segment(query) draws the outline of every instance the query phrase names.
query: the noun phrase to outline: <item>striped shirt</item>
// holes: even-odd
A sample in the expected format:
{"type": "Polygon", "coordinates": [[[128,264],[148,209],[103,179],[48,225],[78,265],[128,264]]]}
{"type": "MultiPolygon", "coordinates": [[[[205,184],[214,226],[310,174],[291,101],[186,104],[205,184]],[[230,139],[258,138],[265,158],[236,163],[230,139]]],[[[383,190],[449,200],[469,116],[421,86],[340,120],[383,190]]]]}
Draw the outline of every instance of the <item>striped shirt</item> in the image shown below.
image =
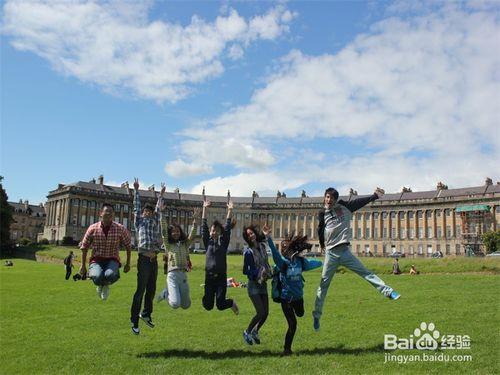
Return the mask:
{"type": "Polygon", "coordinates": [[[104,233],[102,222],[98,222],[89,226],[82,240],[79,245],[80,249],[86,250],[92,247],[92,254],[89,262],[92,263],[100,261],[102,259],[114,259],[120,262],[119,251],[121,248],[130,249],[131,242],[131,238],[130,234],[126,228],[120,224],[113,221],[107,234],[104,233]]]}
{"type": "Polygon", "coordinates": [[[142,216],[140,199],[138,191],[135,191],[134,198],[134,211],[135,219],[134,223],[136,232],[138,249],[138,253],[145,253],[151,251],[160,252],[159,227],[159,214],[162,197],[159,197],[157,203],[155,210],[152,217],[144,217],[142,216]]]}

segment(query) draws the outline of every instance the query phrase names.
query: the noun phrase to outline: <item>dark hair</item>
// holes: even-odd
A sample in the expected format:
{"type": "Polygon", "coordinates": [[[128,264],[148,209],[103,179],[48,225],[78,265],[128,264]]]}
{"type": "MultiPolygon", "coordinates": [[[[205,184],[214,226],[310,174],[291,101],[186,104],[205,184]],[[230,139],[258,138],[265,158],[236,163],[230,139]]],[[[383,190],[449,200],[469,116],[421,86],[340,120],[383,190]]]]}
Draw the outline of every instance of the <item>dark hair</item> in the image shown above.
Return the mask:
{"type": "Polygon", "coordinates": [[[154,209],[152,205],[148,204],[146,204],[143,208],[142,212],[143,211],[144,213],[144,210],[151,210],[149,211],[154,212],[154,209]]]}
{"type": "MultiPolygon", "coordinates": [[[[217,220],[214,220],[214,221],[211,226],[211,227],[215,227],[218,228],[221,233],[224,231],[224,227],[223,227],[222,223],[217,220]]],[[[231,229],[234,228],[237,222],[236,219],[233,218],[231,221],[230,226],[231,229]]]]}
{"type": "Polygon", "coordinates": [[[310,250],[313,245],[307,242],[307,235],[304,236],[300,235],[295,236],[292,234],[286,239],[281,242],[281,254],[285,257],[291,259],[295,255],[305,250],[310,250]]]}
{"type": "Polygon", "coordinates": [[[243,238],[247,243],[250,247],[254,246],[253,242],[250,239],[247,233],[248,228],[249,229],[251,230],[255,233],[256,237],[256,243],[261,242],[265,240],[265,236],[261,231],[259,226],[255,224],[251,224],[248,226],[244,227],[243,232],[243,238]]]}
{"type": "Polygon", "coordinates": [[[108,203],[103,203],[101,207],[101,211],[102,210],[107,207],[111,208],[114,212],[114,208],[112,204],[108,203]]]}
{"type": "Polygon", "coordinates": [[[334,188],[332,187],[330,187],[326,189],[324,195],[325,197],[328,193],[329,194],[333,195],[334,199],[337,200],[339,196],[339,195],[338,191],[334,188]]]}
{"type": "Polygon", "coordinates": [[[187,237],[182,228],[179,224],[175,223],[170,225],[169,225],[167,230],[168,236],[168,243],[174,243],[178,242],[178,241],[183,242],[187,240],[187,237]],[[178,240],[177,241],[173,239],[172,236],[172,230],[176,227],[178,228],[180,232],[180,236],[178,240]]]}

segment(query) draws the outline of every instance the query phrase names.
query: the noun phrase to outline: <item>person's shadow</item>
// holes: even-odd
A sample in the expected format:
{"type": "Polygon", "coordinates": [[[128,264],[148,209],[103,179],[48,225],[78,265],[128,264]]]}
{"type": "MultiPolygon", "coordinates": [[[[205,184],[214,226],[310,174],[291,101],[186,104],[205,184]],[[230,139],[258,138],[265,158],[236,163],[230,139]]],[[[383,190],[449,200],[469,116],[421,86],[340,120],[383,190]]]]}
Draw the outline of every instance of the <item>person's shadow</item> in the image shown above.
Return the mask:
{"type": "MultiPolygon", "coordinates": [[[[182,358],[200,358],[214,360],[233,358],[258,357],[277,357],[281,356],[282,352],[278,351],[265,350],[257,352],[238,349],[233,349],[220,352],[200,350],[182,349],[168,349],[161,351],[149,352],[138,354],[138,358],[171,358],[175,357],[182,358]]],[[[346,348],[342,345],[331,347],[299,350],[294,352],[295,355],[321,355],[330,354],[353,355],[382,352],[384,351],[383,343],[374,346],[365,348],[346,348]]]]}

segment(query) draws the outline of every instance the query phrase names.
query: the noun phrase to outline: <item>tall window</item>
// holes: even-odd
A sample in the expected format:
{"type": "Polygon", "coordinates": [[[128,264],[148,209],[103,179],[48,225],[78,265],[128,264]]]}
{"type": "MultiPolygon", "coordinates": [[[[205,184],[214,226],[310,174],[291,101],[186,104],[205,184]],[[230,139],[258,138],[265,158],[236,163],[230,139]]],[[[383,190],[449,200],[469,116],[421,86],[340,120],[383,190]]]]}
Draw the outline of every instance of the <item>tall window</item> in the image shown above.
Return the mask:
{"type": "Polygon", "coordinates": [[[365,228],[365,237],[366,239],[370,238],[370,228],[365,228]]]}
{"type": "Polygon", "coordinates": [[[373,231],[373,237],[374,239],[378,239],[378,228],[375,227],[373,231]]]}

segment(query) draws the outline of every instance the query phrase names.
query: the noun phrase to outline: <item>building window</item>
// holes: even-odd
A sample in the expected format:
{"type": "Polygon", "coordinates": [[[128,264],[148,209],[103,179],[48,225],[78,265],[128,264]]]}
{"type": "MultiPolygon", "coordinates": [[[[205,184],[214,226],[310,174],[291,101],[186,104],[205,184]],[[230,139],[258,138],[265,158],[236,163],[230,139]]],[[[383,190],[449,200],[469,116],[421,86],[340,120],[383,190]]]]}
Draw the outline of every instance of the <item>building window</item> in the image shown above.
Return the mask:
{"type": "Polygon", "coordinates": [[[460,225],[456,225],[456,236],[460,236],[461,234],[461,229],[460,225]]]}
{"type": "Polygon", "coordinates": [[[125,217],[123,219],[123,224],[125,228],[128,228],[128,219],[129,218],[125,217]]]}
{"type": "Polygon", "coordinates": [[[365,237],[366,239],[370,238],[370,228],[365,228],[365,237]]]}
{"type": "Polygon", "coordinates": [[[374,254],[378,254],[378,246],[376,243],[374,246],[374,254]]]}
{"type": "Polygon", "coordinates": [[[402,245],[400,245],[400,253],[403,254],[404,254],[405,250],[404,252],[404,246],[402,245]]]}
{"type": "Polygon", "coordinates": [[[385,240],[387,237],[387,228],[384,227],[383,230],[382,236],[385,240]]]}
{"type": "Polygon", "coordinates": [[[356,220],[360,221],[361,219],[361,213],[356,213],[356,220]]]}
{"type": "Polygon", "coordinates": [[[441,211],[439,210],[434,211],[436,212],[436,217],[440,217],[441,215],[441,211]]]}
{"type": "Polygon", "coordinates": [[[431,244],[427,244],[427,254],[430,255],[433,253],[432,245],[431,244]]]}
{"type": "Polygon", "coordinates": [[[373,219],[376,220],[379,218],[379,214],[380,213],[376,212],[374,213],[373,214],[373,219]]]}
{"type": "Polygon", "coordinates": [[[449,255],[451,254],[451,248],[450,244],[446,244],[446,254],[449,255]]]}
{"type": "Polygon", "coordinates": [[[236,233],[236,237],[239,238],[241,237],[241,229],[242,228],[238,227],[236,233]]]}
{"type": "Polygon", "coordinates": [[[427,218],[431,218],[432,214],[431,210],[427,210],[426,212],[426,216],[427,218]]]}
{"type": "Polygon", "coordinates": [[[367,221],[371,220],[370,219],[371,214],[368,212],[366,213],[365,214],[365,220],[367,221]]]}
{"type": "Polygon", "coordinates": [[[280,232],[280,228],[278,227],[276,228],[275,229],[275,238],[280,238],[281,236],[280,232]]]}
{"type": "Polygon", "coordinates": [[[422,216],[422,212],[423,211],[419,210],[418,209],[417,214],[418,219],[422,219],[423,215],[422,216]]]}
{"type": "Polygon", "coordinates": [[[396,216],[396,211],[395,213],[394,211],[390,213],[391,220],[392,218],[393,220],[396,216]]]}
{"type": "Polygon", "coordinates": [[[418,238],[421,239],[423,238],[423,228],[419,227],[418,230],[418,238]]]}
{"type": "Polygon", "coordinates": [[[399,219],[402,220],[404,219],[404,212],[399,212],[399,219]]]}
{"type": "Polygon", "coordinates": [[[400,238],[403,239],[405,238],[406,234],[406,229],[404,228],[400,228],[400,238]]]}
{"type": "Polygon", "coordinates": [[[358,243],[356,246],[356,251],[359,256],[360,253],[360,246],[358,243]]]}
{"type": "Polygon", "coordinates": [[[456,244],[455,247],[456,255],[460,255],[461,253],[460,249],[460,245],[458,244],[456,244]]]}
{"type": "Polygon", "coordinates": [[[446,238],[451,238],[452,234],[451,233],[451,226],[447,225],[446,228],[446,238]]]}
{"type": "Polygon", "coordinates": [[[445,209],[445,214],[446,216],[450,216],[451,214],[451,210],[449,209],[445,209]]]}
{"type": "Polygon", "coordinates": [[[387,216],[387,212],[383,212],[382,215],[382,220],[385,220],[387,216]]]}
{"type": "Polygon", "coordinates": [[[418,244],[418,254],[421,255],[423,254],[423,246],[422,244],[418,244]]]}
{"type": "Polygon", "coordinates": [[[408,213],[408,217],[409,219],[413,219],[414,217],[414,212],[413,211],[409,211],[408,213]]]}
{"type": "Polygon", "coordinates": [[[391,238],[394,239],[396,238],[396,228],[391,228],[391,238]]]}
{"type": "Polygon", "coordinates": [[[383,256],[384,254],[384,257],[387,252],[387,245],[385,244],[383,244],[382,250],[383,256]]]}
{"type": "Polygon", "coordinates": [[[78,207],[80,203],[80,200],[78,199],[74,199],[72,200],[73,202],[73,206],[78,207]]]}
{"type": "Polygon", "coordinates": [[[427,227],[427,238],[432,238],[432,229],[431,227],[427,227]]]}
{"type": "Polygon", "coordinates": [[[413,245],[409,245],[409,251],[410,255],[413,255],[414,253],[414,249],[413,245]]]}
{"type": "Polygon", "coordinates": [[[361,238],[361,232],[362,234],[361,229],[362,228],[357,228],[357,234],[356,238],[359,239],[361,238]]]}
{"type": "Polygon", "coordinates": [[[437,238],[440,239],[442,235],[442,231],[440,226],[437,226],[436,235],[437,233],[437,238]]]}
{"type": "Polygon", "coordinates": [[[373,237],[374,239],[378,239],[378,228],[374,228],[373,233],[373,237]]]}
{"type": "Polygon", "coordinates": [[[410,228],[409,231],[409,237],[410,239],[414,239],[414,233],[415,235],[414,230],[414,228],[410,228]]]}

